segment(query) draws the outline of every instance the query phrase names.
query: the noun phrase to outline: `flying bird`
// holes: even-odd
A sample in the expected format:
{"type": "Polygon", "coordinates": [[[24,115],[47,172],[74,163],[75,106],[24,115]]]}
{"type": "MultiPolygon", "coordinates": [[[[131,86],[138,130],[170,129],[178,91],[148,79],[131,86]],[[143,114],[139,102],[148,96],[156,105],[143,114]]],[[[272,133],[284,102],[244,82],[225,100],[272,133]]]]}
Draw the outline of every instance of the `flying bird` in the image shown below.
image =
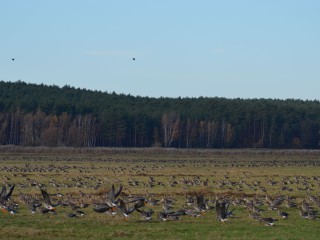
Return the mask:
{"type": "Polygon", "coordinates": [[[15,186],[16,185],[12,185],[7,193],[6,186],[3,186],[3,187],[0,193],[0,209],[6,208],[7,204],[7,203],[10,199],[15,186]]]}
{"type": "Polygon", "coordinates": [[[111,208],[116,207],[118,202],[118,199],[115,199],[118,197],[122,190],[123,186],[121,184],[118,190],[116,191],[115,192],[115,188],[113,184],[112,187],[110,191],[106,194],[106,204],[111,208]]]}
{"type": "Polygon", "coordinates": [[[135,61],[135,58],[132,58],[133,61],[135,61]]]}
{"type": "Polygon", "coordinates": [[[228,217],[232,215],[233,215],[233,213],[234,209],[230,211],[228,211],[229,205],[229,203],[224,199],[225,200],[221,200],[217,199],[216,202],[216,207],[217,219],[221,221],[221,222],[225,222],[228,221],[228,217]]]}
{"type": "Polygon", "coordinates": [[[15,59],[13,58],[10,60],[15,61],[15,59]]]}
{"type": "Polygon", "coordinates": [[[49,213],[47,212],[55,213],[55,207],[60,205],[60,203],[54,204],[52,204],[51,200],[49,195],[45,189],[41,189],[40,188],[43,199],[44,203],[43,202],[43,207],[44,207],[42,211],[44,213],[49,213]]]}

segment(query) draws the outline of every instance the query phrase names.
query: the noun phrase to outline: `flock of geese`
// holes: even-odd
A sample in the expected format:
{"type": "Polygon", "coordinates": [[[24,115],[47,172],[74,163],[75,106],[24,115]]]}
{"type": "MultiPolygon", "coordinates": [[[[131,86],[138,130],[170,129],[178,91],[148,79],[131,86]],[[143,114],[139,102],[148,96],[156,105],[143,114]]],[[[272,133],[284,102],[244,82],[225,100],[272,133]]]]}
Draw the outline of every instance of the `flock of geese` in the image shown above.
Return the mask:
{"type": "MultiPolygon", "coordinates": [[[[254,221],[267,226],[271,226],[281,219],[290,219],[292,214],[297,215],[304,219],[313,220],[318,220],[319,216],[320,202],[319,188],[320,184],[320,176],[280,176],[274,177],[262,176],[258,180],[246,170],[237,172],[237,179],[227,171],[214,180],[195,175],[181,175],[180,179],[175,175],[161,175],[166,168],[170,168],[170,172],[178,173],[182,168],[186,169],[186,161],[172,162],[161,160],[161,164],[144,160],[128,164],[124,164],[114,167],[110,164],[101,165],[87,164],[29,164],[12,166],[4,165],[0,166],[0,170],[4,175],[2,188],[0,194],[0,215],[18,214],[27,208],[32,215],[43,214],[54,215],[64,213],[71,218],[85,217],[89,214],[98,214],[115,217],[128,221],[132,215],[137,215],[145,221],[170,221],[190,217],[201,217],[206,213],[212,213],[217,221],[224,223],[244,213],[254,221]],[[180,199],[170,198],[170,189],[185,189],[181,192],[175,190],[180,199]],[[131,194],[130,189],[140,188],[139,192],[146,190],[144,195],[131,194]],[[146,191],[155,188],[161,189],[160,194],[151,194],[146,191]],[[63,190],[68,193],[53,193],[52,189],[63,190]],[[16,186],[23,191],[17,193],[16,186]],[[32,179],[36,174],[39,180],[32,179]],[[95,172],[104,173],[96,176],[95,172]],[[122,180],[115,178],[122,175],[122,180]],[[141,176],[138,180],[133,176],[141,176]],[[210,189],[210,191],[201,191],[204,189],[210,189]],[[165,191],[169,191],[165,194],[161,194],[165,191]],[[192,189],[199,189],[192,192],[192,189]],[[156,176],[161,176],[158,180],[156,176]],[[262,182],[265,177],[265,183],[262,182]]],[[[306,166],[319,167],[320,161],[250,161],[244,162],[231,160],[227,162],[221,161],[205,162],[193,161],[190,166],[196,168],[200,166],[212,175],[216,174],[219,167],[229,167],[247,169],[255,167],[282,167],[287,166],[302,167],[306,166]]]]}
{"type": "Polygon", "coordinates": [[[213,199],[206,198],[204,194],[186,195],[184,204],[182,208],[176,208],[176,201],[174,198],[164,197],[157,199],[151,193],[146,196],[136,196],[122,192],[124,186],[120,185],[117,190],[113,183],[110,190],[103,193],[99,199],[91,199],[90,204],[88,194],[81,192],[77,198],[60,194],[49,194],[44,187],[39,187],[41,193],[37,199],[30,194],[18,194],[19,203],[18,203],[11,198],[16,185],[7,186],[3,186],[0,195],[0,208],[3,214],[16,214],[19,209],[20,202],[29,208],[32,214],[38,213],[45,214],[57,214],[57,207],[66,208],[70,209],[66,216],[75,218],[86,216],[84,209],[90,207],[94,213],[101,214],[106,214],[112,216],[118,215],[122,216],[124,221],[128,221],[129,217],[135,212],[139,214],[144,220],[149,221],[155,216],[155,208],[159,205],[156,217],[159,221],[178,220],[183,216],[200,217],[205,213],[209,211],[215,212],[216,219],[221,222],[225,222],[234,216],[235,208],[237,206],[248,210],[248,215],[253,219],[267,226],[272,226],[279,219],[288,219],[290,214],[284,211],[284,207],[298,209],[301,217],[306,219],[315,220],[318,218],[317,211],[320,207],[320,198],[314,195],[309,194],[299,205],[292,197],[280,195],[272,198],[267,193],[263,198],[256,196],[236,198],[217,196],[213,199]],[[264,212],[266,208],[271,211],[276,212],[278,217],[265,217],[264,212]]]}

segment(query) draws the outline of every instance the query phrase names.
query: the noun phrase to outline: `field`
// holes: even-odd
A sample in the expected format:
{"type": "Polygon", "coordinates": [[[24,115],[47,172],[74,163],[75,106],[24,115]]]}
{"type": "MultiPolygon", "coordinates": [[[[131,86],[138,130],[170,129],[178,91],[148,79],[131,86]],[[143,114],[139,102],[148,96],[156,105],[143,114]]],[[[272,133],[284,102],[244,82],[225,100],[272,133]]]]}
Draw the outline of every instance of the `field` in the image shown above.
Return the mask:
{"type": "Polygon", "coordinates": [[[296,150],[210,150],[150,149],[106,149],[102,148],[90,149],[64,148],[22,148],[9,146],[0,148],[0,187],[6,186],[7,190],[15,183],[15,187],[10,202],[16,212],[14,215],[3,210],[0,214],[1,239],[169,239],[317,239],[320,235],[320,223],[318,217],[320,194],[320,151],[296,150]],[[141,209],[152,209],[154,213],[151,220],[144,220],[136,210],[126,220],[118,209],[118,214],[112,215],[93,211],[93,204],[103,200],[113,184],[117,190],[121,184],[123,189],[118,198],[128,203],[132,197],[143,196],[150,202],[154,199],[161,201],[153,207],[149,203],[141,209]],[[163,210],[164,200],[172,200],[172,211],[183,209],[195,210],[194,206],[186,203],[187,196],[194,199],[202,194],[212,207],[197,216],[183,215],[177,220],[160,220],[158,216],[163,210]],[[43,202],[40,189],[46,189],[53,203],[61,203],[56,208],[56,214],[48,213],[44,214],[38,209],[32,214],[25,199],[29,198],[43,202]],[[235,213],[225,222],[218,221],[215,206],[216,199],[222,199],[230,203],[229,209],[235,213]],[[273,226],[265,226],[264,222],[250,217],[252,205],[259,209],[261,218],[270,217],[277,220],[273,226]],[[300,210],[304,201],[308,206],[309,214],[302,218],[300,210]],[[76,207],[84,212],[84,216],[70,217],[76,207]],[[290,217],[283,219],[278,213],[279,208],[288,213],[290,217]],[[274,207],[270,205],[270,200],[279,202],[274,207]],[[289,201],[296,204],[291,207],[287,206],[289,201]]]}

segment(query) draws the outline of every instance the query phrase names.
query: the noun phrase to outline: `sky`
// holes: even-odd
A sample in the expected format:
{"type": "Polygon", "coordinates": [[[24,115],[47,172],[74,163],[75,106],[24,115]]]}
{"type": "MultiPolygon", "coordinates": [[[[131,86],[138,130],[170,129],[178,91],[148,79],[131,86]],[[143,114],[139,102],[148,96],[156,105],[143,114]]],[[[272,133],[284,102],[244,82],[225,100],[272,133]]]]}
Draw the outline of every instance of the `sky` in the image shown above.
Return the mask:
{"type": "Polygon", "coordinates": [[[18,80],[30,83],[72,87],[137,96],[160,97],[215,97],[251,99],[255,98],[320,100],[320,0],[209,0],[90,0],[0,0],[0,80],[14,82],[18,80]]]}

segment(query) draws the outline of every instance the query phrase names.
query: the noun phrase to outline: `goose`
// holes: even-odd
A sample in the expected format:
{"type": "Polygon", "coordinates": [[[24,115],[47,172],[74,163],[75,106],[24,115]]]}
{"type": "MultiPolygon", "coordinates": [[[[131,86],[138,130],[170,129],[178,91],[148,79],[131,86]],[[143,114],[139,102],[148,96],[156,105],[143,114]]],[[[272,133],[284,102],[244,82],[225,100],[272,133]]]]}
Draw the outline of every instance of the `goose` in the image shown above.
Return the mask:
{"type": "Polygon", "coordinates": [[[185,211],[186,215],[188,215],[194,217],[199,217],[203,215],[203,212],[192,209],[188,209],[185,211]]]}
{"type": "Polygon", "coordinates": [[[15,187],[15,185],[12,185],[7,193],[6,186],[3,186],[3,187],[0,193],[0,208],[4,213],[11,212],[11,210],[9,210],[9,207],[8,202],[11,198],[11,196],[15,187]]]}
{"type": "Polygon", "coordinates": [[[84,212],[80,210],[77,210],[73,212],[67,214],[67,217],[71,217],[70,218],[74,217],[75,218],[84,216],[86,214],[84,212]]]}
{"type": "Polygon", "coordinates": [[[234,210],[228,211],[229,205],[226,200],[218,200],[217,198],[216,203],[216,207],[217,219],[221,221],[222,222],[224,222],[228,221],[228,217],[232,215],[234,210]]]}
{"type": "Polygon", "coordinates": [[[126,203],[121,199],[117,200],[119,201],[119,205],[118,207],[122,213],[124,217],[125,222],[127,219],[128,221],[128,218],[133,211],[135,210],[135,209],[134,205],[133,207],[127,207],[126,203]]]}
{"type": "Polygon", "coordinates": [[[134,206],[135,209],[138,209],[143,207],[148,204],[148,200],[144,197],[136,197],[138,198],[134,198],[133,200],[128,201],[128,203],[135,203],[134,206]]]}
{"type": "Polygon", "coordinates": [[[142,210],[138,209],[135,210],[140,213],[142,218],[144,218],[144,219],[149,221],[150,220],[152,219],[152,216],[154,212],[152,209],[150,209],[147,211],[142,210]]]}
{"type": "Polygon", "coordinates": [[[181,209],[180,210],[174,211],[164,211],[159,213],[159,218],[164,221],[171,220],[179,220],[181,216],[188,215],[189,215],[187,211],[188,210],[181,209]]]}
{"type": "Polygon", "coordinates": [[[106,203],[111,207],[117,207],[118,200],[117,202],[116,198],[118,197],[122,190],[123,186],[121,184],[118,190],[116,192],[115,189],[114,185],[112,185],[111,190],[107,193],[106,198],[106,203]]]}
{"type": "Polygon", "coordinates": [[[278,215],[284,219],[287,219],[289,215],[286,211],[285,213],[281,208],[278,208],[278,215]]]}
{"type": "Polygon", "coordinates": [[[43,204],[44,210],[42,210],[42,213],[53,212],[51,213],[55,212],[55,207],[59,206],[60,204],[61,203],[53,204],[52,203],[49,195],[45,189],[41,188],[41,192],[44,202],[43,204]]]}
{"type": "Polygon", "coordinates": [[[316,220],[317,216],[316,214],[317,212],[313,210],[309,210],[307,216],[308,219],[312,220],[316,220]]]}
{"type": "Polygon", "coordinates": [[[273,226],[275,221],[279,221],[278,220],[270,217],[265,217],[267,218],[259,218],[258,220],[266,226],[273,226]]]}
{"type": "Polygon", "coordinates": [[[187,206],[193,206],[195,202],[192,196],[187,196],[186,194],[186,198],[185,202],[187,206]]]}
{"type": "Polygon", "coordinates": [[[110,205],[106,203],[99,203],[97,204],[92,204],[93,206],[93,211],[97,212],[98,213],[102,213],[109,212],[113,215],[115,215],[116,214],[115,209],[115,207],[108,206],[110,205]]]}
{"type": "Polygon", "coordinates": [[[205,199],[204,195],[200,195],[196,197],[196,204],[195,209],[199,211],[203,212],[207,210],[207,203],[205,199]]]}

